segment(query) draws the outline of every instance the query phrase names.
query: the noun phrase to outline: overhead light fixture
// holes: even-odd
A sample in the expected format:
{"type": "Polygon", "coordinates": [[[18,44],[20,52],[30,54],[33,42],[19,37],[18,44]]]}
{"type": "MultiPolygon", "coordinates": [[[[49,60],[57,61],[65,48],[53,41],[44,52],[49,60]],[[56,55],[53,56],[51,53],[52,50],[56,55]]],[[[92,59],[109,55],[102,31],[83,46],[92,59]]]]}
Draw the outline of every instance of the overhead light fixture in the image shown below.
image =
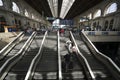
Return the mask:
{"type": "Polygon", "coordinates": [[[64,19],[68,12],[71,7],[75,1],[76,0],[63,0],[62,5],[62,6],[60,14],[60,18],[64,19]]]}
{"type": "Polygon", "coordinates": [[[53,17],[58,17],[58,0],[47,0],[51,10],[53,17]]]}

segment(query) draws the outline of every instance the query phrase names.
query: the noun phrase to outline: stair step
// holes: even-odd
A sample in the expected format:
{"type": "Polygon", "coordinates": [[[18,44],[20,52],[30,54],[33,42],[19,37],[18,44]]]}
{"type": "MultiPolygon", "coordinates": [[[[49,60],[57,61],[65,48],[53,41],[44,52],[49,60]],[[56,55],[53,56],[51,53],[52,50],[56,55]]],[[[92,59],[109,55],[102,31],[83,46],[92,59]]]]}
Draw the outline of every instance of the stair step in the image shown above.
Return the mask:
{"type": "Polygon", "coordinates": [[[57,79],[57,73],[55,72],[48,72],[44,73],[46,72],[41,73],[43,72],[39,73],[41,72],[36,72],[34,75],[34,79],[37,80],[49,79],[54,80],[52,79],[57,79]]]}
{"type": "Polygon", "coordinates": [[[7,78],[6,76],[5,80],[24,80],[25,74],[19,73],[20,74],[16,73],[8,73],[7,78]]]}
{"type": "Polygon", "coordinates": [[[85,77],[82,71],[72,71],[74,72],[69,72],[63,73],[63,79],[81,79],[79,80],[83,79],[84,80],[84,76],[85,77]]]}

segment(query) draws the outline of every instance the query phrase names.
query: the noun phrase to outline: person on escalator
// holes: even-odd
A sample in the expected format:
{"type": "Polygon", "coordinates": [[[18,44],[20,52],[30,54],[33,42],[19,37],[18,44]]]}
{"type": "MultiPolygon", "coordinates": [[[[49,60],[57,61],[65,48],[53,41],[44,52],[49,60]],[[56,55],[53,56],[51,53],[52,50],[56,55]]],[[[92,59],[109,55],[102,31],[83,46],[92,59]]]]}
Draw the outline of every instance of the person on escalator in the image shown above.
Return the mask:
{"type": "Polygon", "coordinates": [[[76,56],[76,55],[78,52],[76,47],[72,42],[72,46],[69,52],[71,53],[69,53],[71,57],[71,59],[70,57],[71,61],[77,61],[76,56]]]}
{"type": "Polygon", "coordinates": [[[73,61],[72,63],[71,55],[70,54],[66,54],[64,57],[65,61],[65,72],[68,72],[68,70],[72,70],[73,66],[73,61]]]}
{"type": "Polygon", "coordinates": [[[64,36],[64,29],[61,28],[59,31],[60,31],[60,36],[64,36]]]}
{"type": "Polygon", "coordinates": [[[77,49],[75,45],[73,45],[72,48],[72,52],[73,54],[77,53],[77,49]]]}
{"type": "Polygon", "coordinates": [[[70,51],[72,47],[72,43],[69,39],[67,42],[66,40],[66,45],[65,45],[67,48],[69,52],[70,52],[70,51]]]}
{"type": "Polygon", "coordinates": [[[66,64],[64,60],[62,62],[62,71],[65,72],[66,70],[66,64]]]}
{"type": "Polygon", "coordinates": [[[69,52],[75,54],[73,53],[77,53],[77,49],[73,42],[72,43],[69,39],[67,42],[66,40],[66,45],[65,45],[67,48],[69,52]]]}

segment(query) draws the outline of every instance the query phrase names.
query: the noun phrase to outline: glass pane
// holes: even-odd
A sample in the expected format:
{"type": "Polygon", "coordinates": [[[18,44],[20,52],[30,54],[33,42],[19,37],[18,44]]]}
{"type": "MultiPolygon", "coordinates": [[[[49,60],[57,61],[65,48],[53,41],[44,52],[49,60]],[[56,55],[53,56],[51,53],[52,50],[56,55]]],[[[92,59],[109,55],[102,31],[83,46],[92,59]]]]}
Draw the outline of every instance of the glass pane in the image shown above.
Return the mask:
{"type": "Polygon", "coordinates": [[[75,0],[63,0],[62,5],[60,16],[62,18],[64,18],[68,12],[75,0]]]}

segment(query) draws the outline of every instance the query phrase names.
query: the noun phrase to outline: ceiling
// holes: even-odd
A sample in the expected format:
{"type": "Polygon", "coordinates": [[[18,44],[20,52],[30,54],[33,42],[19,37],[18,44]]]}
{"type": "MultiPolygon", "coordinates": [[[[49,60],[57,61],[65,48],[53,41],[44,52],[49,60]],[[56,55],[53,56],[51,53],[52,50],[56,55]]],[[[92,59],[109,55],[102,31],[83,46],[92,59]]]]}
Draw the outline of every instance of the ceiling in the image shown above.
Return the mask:
{"type": "MultiPolygon", "coordinates": [[[[86,11],[90,8],[98,4],[104,0],[75,0],[74,4],[72,6],[68,12],[65,18],[66,19],[72,19],[76,16],[81,14],[82,13],[86,11]]],[[[52,14],[48,3],[47,0],[25,0],[26,2],[36,10],[42,15],[44,11],[44,16],[48,17],[52,17],[52,14]]],[[[58,17],[60,14],[62,3],[63,0],[58,0],[58,17]]]]}

